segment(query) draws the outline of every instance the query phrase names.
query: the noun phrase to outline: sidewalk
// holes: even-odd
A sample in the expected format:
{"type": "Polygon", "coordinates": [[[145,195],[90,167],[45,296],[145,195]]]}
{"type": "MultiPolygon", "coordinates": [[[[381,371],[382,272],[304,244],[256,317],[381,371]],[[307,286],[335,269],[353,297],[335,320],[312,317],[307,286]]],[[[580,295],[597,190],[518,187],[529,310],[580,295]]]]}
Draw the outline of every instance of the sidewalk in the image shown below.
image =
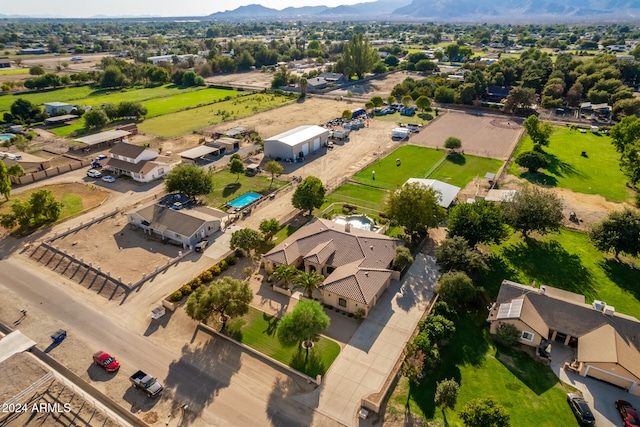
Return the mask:
{"type": "Polygon", "coordinates": [[[380,391],[414,330],[433,296],[438,275],[438,271],[433,258],[419,254],[402,282],[393,282],[332,365],[321,386],[312,393],[294,397],[298,401],[347,426],[357,425],[356,418],[363,399],[372,394],[380,391]]]}

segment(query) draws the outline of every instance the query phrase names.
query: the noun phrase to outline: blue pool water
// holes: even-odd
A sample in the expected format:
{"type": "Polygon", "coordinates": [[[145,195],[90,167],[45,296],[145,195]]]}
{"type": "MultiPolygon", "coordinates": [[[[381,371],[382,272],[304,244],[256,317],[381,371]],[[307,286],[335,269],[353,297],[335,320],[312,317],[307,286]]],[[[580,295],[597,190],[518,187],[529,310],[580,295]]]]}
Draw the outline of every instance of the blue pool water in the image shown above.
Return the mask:
{"type": "Polygon", "coordinates": [[[0,134],[0,140],[7,140],[11,139],[14,135],[10,134],[0,134]]]}
{"type": "Polygon", "coordinates": [[[332,221],[336,223],[342,225],[348,222],[352,226],[359,229],[371,231],[375,231],[374,229],[374,225],[373,221],[366,217],[360,216],[351,216],[347,217],[339,216],[332,221]]]}
{"type": "Polygon", "coordinates": [[[241,208],[263,197],[259,194],[254,192],[249,192],[229,202],[228,205],[235,208],[241,208]]]}

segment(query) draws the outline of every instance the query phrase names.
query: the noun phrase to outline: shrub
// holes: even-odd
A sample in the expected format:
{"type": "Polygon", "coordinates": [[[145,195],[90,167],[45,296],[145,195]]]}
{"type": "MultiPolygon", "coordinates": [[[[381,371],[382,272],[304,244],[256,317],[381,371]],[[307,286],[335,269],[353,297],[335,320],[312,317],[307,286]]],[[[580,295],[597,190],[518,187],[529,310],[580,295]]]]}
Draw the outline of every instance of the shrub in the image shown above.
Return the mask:
{"type": "Polygon", "coordinates": [[[236,264],[237,262],[237,258],[233,256],[227,256],[224,261],[226,262],[228,266],[231,266],[236,264]]]}
{"type": "Polygon", "coordinates": [[[244,255],[243,249],[237,248],[234,253],[236,258],[242,258],[244,255]]]}
{"type": "Polygon", "coordinates": [[[180,289],[180,291],[183,296],[187,296],[191,294],[192,293],[192,289],[190,285],[188,284],[184,284],[180,289]]]}
{"type": "Polygon", "coordinates": [[[220,260],[218,264],[221,271],[226,271],[228,268],[228,263],[224,260],[220,260]]]}
{"type": "Polygon", "coordinates": [[[193,279],[192,279],[187,285],[191,287],[192,290],[194,290],[198,288],[198,287],[202,285],[202,280],[198,277],[193,279]]]}
{"type": "Polygon", "coordinates": [[[635,196],[635,206],[640,208],[640,193],[637,193],[635,196]]]}
{"type": "Polygon", "coordinates": [[[354,316],[357,320],[361,320],[365,318],[366,312],[363,310],[365,309],[359,309],[355,311],[354,316]]]}
{"type": "Polygon", "coordinates": [[[217,264],[213,266],[207,271],[210,271],[213,276],[217,276],[221,274],[221,270],[219,265],[217,264]]]}
{"type": "Polygon", "coordinates": [[[501,344],[505,346],[512,346],[518,343],[520,339],[521,333],[515,326],[511,324],[501,323],[498,327],[496,333],[496,341],[501,344]]]}
{"type": "Polygon", "coordinates": [[[179,302],[182,298],[183,296],[181,291],[179,290],[178,290],[171,294],[170,299],[173,302],[179,302]]]}
{"type": "Polygon", "coordinates": [[[207,283],[212,281],[213,279],[213,275],[211,271],[207,270],[204,270],[199,276],[199,278],[202,282],[207,283]]]}

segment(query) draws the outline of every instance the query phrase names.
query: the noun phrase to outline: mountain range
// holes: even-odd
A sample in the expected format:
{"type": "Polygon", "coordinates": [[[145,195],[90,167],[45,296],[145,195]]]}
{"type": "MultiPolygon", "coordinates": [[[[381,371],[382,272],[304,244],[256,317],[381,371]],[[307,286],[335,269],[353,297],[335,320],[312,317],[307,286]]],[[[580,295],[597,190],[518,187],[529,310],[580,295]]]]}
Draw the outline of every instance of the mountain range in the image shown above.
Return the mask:
{"type": "Polygon", "coordinates": [[[285,20],[289,19],[304,20],[369,20],[374,19],[390,21],[489,22],[505,22],[584,21],[612,22],[619,21],[638,21],[640,17],[640,0],[515,0],[510,2],[490,0],[378,0],[371,2],[367,2],[334,7],[320,6],[290,7],[280,10],[271,8],[258,4],[243,6],[233,10],[211,14],[206,19],[218,21],[237,20],[285,20]]]}

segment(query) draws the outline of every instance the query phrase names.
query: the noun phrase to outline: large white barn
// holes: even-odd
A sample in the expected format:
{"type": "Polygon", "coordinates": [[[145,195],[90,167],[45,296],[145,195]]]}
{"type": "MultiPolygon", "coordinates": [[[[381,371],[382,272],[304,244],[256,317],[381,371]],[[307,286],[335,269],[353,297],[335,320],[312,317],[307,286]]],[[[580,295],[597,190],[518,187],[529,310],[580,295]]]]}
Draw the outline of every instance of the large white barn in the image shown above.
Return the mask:
{"type": "Polygon", "coordinates": [[[269,138],[264,141],[264,152],[266,157],[277,159],[292,159],[307,155],[327,145],[329,134],[329,130],[316,125],[303,125],[285,132],[269,138]]]}

